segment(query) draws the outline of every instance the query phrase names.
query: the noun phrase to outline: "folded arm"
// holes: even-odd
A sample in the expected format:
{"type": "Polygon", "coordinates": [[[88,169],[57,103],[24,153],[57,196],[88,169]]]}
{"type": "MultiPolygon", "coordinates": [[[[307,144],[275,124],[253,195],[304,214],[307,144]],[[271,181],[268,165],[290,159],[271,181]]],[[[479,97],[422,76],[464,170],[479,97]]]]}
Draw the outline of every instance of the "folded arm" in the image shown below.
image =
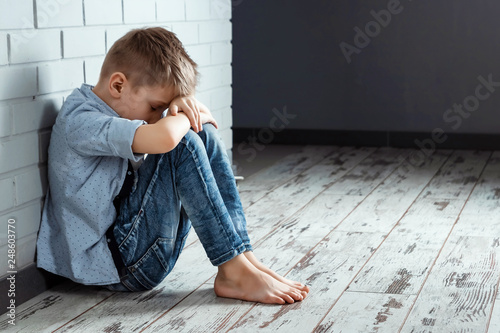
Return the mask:
{"type": "Polygon", "coordinates": [[[191,128],[196,132],[202,131],[202,124],[209,123],[213,124],[217,128],[217,123],[207,107],[198,101],[192,96],[175,98],[170,104],[168,115],[155,123],[140,126],[136,131],[132,145],[132,152],[142,154],[156,154],[165,153],[174,149],[191,128]]]}

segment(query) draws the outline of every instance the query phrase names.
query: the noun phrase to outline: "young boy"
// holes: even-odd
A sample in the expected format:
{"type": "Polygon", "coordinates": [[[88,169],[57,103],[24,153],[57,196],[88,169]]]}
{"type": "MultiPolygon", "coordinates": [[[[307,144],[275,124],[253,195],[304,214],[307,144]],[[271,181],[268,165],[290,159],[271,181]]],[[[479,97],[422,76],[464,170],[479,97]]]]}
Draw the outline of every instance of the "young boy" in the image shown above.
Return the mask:
{"type": "Polygon", "coordinates": [[[246,228],[246,222],[227,154],[216,130],[217,124],[208,109],[193,97],[198,75],[196,66],[174,34],[162,28],[132,30],[115,43],[105,58],[98,83],[95,87],[84,84],[67,98],[53,128],[49,150],[49,185],[37,243],[38,267],[86,285],[102,285],[114,291],[138,291],[151,289],[160,284],[174,266],[192,224],[212,264],[219,267],[213,288],[218,296],[267,303],[283,304],[303,300],[309,291],[308,287],[280,276],[259,262],[253,254],[246,228]]]}

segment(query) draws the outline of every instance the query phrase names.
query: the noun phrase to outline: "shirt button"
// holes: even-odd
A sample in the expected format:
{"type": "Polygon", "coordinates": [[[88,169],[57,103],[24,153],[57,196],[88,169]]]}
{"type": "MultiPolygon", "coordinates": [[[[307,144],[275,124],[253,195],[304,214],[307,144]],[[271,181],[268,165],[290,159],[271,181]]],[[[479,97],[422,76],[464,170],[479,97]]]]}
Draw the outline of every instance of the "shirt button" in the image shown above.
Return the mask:
{"type": "Polygon", "coordinates": [[[130,175],[133,173],[130,171],[128,171],[127,174],[130,175]]]}

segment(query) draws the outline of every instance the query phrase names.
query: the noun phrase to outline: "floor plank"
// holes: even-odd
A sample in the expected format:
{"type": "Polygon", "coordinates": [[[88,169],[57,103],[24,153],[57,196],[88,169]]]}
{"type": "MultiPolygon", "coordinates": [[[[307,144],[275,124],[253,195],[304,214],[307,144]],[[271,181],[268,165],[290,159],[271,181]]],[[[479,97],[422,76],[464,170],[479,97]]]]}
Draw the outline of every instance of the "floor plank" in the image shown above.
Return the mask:
{"type": "Polygon", "coordinates": [[[315,333],[330,332],[368,333],[372,332],[381,333],[394,333],[397,326],[403,321],[410,306],[416,296],[410,295],[393,295],[373,293],[360,293],[348,291],[343,296],[328,315],[314,331],[315,333]]]}
{"type": "Polygon", "coordinates": [[[68,282],[51,289],[32,299],[16,308],[16,326],[9,325],[6,321],[0,321],[0,331],[5,332],[50,332],[59,328],[65,325],[74,318],[100,304],[113,295],[113,293],[98,287],[91,287],[85,286],[71,282],[68,282]]]}
{"type": "Polygon", "coordinates": [[[323,160],[335,152],[340,150],[340,147],[326,146],[306,146],[299,152],[288,156],[276,163],[247,178],[243,181],[239,183],[239,190],[242,201],[243,207],[247,208],[270,192],[323,160]]]}
{"type": "Polygon", "coordinates": [[[500,269],[498,260],[500,253],[500,245],[497,238],[489,237],[473,237],[451,236],[423,288],[401,332],[485,332],[487,327],[491,310],[494,302],[500,269]]]}
{"type": "Polygon", "coordinates": [[[389,233],[429,182],[438,170],[445,162],[449,156],[447,153],[439,152],[427,159],[417,168],[408,170],[407,168],[400,167],[387,178],[363,203],[348,219],[341,224],[339,230],[349,231],[370,232],[382,232],[389,233]]]}
{"type": "Polygon", "coordinates": [[[390,294],[417,294],[439,252],[452,229],[475,183],[465,185],[464,179],[473,179],[478,180],[490,154],[472,154],[468,152],[459,151],[454,153],[436,174],[429,184],[423,191],[421,196],[413,203],[386,240],[377,251],[364,270],[356,279],[351,287],[350,291],[380,292],[390,294]],[[475,167],[471,168],[467,163],[463,163],[471,156],[475,156],[475,167]],[[442,193],[444,198],[433,198],[427,193],[442,193]],[[463,193],[450,197],[462,199],[449,199],[448,193],[463,193]],[[445,184],[447,191],[442,191],[438,184],[445,184]],[[456,175],[460,175],[460,181],[456,181],[456,175]],[[429,186],[433,190],[428,190],[429,186]]]}

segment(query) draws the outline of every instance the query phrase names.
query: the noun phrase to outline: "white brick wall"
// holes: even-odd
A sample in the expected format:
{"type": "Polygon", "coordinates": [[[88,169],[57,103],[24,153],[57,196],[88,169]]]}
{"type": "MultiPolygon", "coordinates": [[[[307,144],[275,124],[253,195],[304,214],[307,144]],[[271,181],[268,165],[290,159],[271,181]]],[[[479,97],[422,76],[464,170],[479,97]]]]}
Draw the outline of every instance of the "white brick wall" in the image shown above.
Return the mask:
{"type": "Polygon", "coordinates": [[[198,64],[201,75],[197,98],[209,107],[218,121],[221,135],[228,149],[232,148],[231,79],[231,0],[12,0],[0,0],[0,278],[7,273],[6,239],[7,223],[8,218],[16,218],[18,270],[34,261],[36,235],[39,227],[41,209],[47,186],[46,172],[47,152],[51,128],[65,97],[74,89],[83,83],[96,84],[105,54],[116,40],[131,29],[146,26],[161,26],[174,31],[184,44],[188,52],[198,64]]]}

